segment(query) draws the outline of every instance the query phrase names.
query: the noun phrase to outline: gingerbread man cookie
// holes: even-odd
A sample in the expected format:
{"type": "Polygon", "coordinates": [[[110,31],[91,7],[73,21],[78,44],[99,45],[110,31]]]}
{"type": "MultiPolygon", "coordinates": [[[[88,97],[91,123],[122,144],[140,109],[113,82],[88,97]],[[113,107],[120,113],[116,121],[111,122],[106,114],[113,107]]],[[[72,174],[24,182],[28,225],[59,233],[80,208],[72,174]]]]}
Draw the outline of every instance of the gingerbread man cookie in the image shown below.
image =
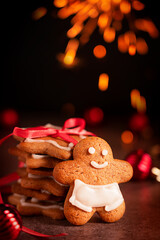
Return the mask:
{"type": "Polygon", "coordinates": [[[133,174],[132,166],[128,162],[121,160],[113,159],[112,151],[108,143],[104,140],[100,138],[96,137],[88,137],[88,138],[81,140],[75,147],[73,151],[73,160],[66,161],[58,163],[55,167],[53,173],[54,178],[59,182],[63,184],[70,185],[70,188],[66,197],[64,207],[64,213],[69,222],[76,225],[82,225],[89,221],[95,212],[98,212],[101,218],[106,222],[114,222],[118,220],[123,216],[125,209],[125,203],[123,197],[119,188],[118,183],[126,182],[130,180],[133,174]]]}

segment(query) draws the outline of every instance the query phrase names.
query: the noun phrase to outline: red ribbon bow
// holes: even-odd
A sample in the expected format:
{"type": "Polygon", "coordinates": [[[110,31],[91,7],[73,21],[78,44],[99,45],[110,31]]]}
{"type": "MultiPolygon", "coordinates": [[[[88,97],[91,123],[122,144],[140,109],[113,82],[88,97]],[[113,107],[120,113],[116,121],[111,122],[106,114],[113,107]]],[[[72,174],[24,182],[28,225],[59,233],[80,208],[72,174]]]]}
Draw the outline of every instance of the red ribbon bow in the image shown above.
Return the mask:
{"type": "Polygon", "coordinates": [[[81,118],[71,118],[67,120],[66,120],[62,128],[63,129],[57,129],[49,127],[40,126],[31,128],[27,128],[25,129],[16,127],[14,128],[12,133],[0,140],[0,144],[1,144],[8,138],[13,135],[24,138],[34,138],[51,136],[52,137],[60,137],[66,141],[68,142],[72,142],[75,146],[77,143],[77,141],[69,135],[89,135],[94,136],[96,135],[92,133],[85,130],[85,120],[81,118]]]}

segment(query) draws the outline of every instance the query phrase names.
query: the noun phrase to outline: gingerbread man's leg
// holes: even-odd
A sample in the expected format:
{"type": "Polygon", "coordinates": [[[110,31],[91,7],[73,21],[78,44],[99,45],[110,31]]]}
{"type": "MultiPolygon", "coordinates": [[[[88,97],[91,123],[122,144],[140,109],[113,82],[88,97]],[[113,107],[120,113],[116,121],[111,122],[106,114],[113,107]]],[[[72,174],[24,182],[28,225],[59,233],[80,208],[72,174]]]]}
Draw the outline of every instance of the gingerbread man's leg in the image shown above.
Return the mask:
{"type": "Polygon", "coordinates": [[[120,206],[113,210],[107,212],[104,208],[101,208],[97,209],[97,211],[102,219],[103,221],[108,222],[114,222],[119,220],[123,215],[125,211],[125,203],[123,200],[123,202],[120,206]]]}
{"type": "Polygon", "coordinates": [[[69,190],[68,195],[67,193],[66,199],[64,205],[64,214],[68,221],[73,224],[76,225],[83,225],[88,222],[95,212],[95,210],[94,208],[92,212],[86,212],[80,209],[75,206],[72,205],[69,201],[70,198],[72,194],[73,190],[73,185],[72,185],[69,190]]]}

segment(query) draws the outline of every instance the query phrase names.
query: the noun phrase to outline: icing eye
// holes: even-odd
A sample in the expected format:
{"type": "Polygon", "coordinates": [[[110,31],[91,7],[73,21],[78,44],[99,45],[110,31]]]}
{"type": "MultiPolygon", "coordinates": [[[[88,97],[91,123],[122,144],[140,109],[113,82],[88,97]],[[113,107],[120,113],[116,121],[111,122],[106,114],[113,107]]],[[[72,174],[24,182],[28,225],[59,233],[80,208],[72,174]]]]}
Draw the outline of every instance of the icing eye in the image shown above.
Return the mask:
{"type": "Polygon", "coordinates": [[[105,156],[109,153],[108,152],[105,148],[103,151],[102,149],[102,155],[105,156]]]}
{"type": "Polygon", "coordinates": [[[94,154],[95,152],[95,148],[94,147],[90,147],[88,150],[88,151],[90,154],[94,154]]]}

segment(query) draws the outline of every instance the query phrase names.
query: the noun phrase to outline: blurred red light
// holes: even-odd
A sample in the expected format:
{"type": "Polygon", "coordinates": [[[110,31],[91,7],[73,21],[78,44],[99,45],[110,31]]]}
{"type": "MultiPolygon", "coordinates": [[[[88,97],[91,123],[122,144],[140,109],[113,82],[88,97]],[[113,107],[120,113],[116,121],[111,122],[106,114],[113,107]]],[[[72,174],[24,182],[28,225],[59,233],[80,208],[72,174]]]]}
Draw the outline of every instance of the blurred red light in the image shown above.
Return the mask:
{"type": "Polygon", "coordinates": [[[149,120],[147,116],[144,114],[140,114],[138,113],[134,115],[130,118],[129,125],[130,127],[133,131],[140,132],[146,128],[149,124],[149,120]]]}
{"type": "Polygon", "coordinates": [[[3,125],[8,126],[13,126],[17,124],[18,120],[18,113],[13,109],[8,109],[4,110],[1,114],[1,121],[3,125]]]}
{"type": "Polygon", "coordinates": [[[87,123],[93,125],[100,124],[98,123],[102,122],[104,115],[103,110],[101,108],[97,107],[94,107],[92,108],[88,110],[87,109],[84,116],[87,123]]]}

